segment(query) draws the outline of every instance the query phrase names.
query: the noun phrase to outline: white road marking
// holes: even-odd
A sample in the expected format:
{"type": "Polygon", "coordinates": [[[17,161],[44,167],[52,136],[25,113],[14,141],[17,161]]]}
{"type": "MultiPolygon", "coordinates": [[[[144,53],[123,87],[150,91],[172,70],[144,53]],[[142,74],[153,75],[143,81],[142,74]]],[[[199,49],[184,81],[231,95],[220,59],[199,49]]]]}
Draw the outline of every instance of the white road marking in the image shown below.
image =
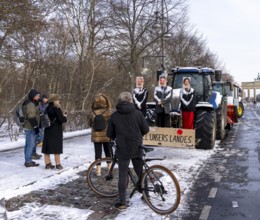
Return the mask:
{"type": "Polygon", "coordinates": [[[221,175],[216,175],[215,178],[215,182],[220,182],[222,177],[221,175]]]}
{"type": "Polygon", "coordinates": [[[207,206],[206,204],[203,208],[203,209],[200,215],[199,220],[207,220],[208,218],[211,207],[212,206],[207,206]]]}
{"type": "Polygon", "coordinates": [[[209,191],[209,196],[207,197],[211,198],[215,198],[218,188],[211,188],[210,193],[209,191]]]}

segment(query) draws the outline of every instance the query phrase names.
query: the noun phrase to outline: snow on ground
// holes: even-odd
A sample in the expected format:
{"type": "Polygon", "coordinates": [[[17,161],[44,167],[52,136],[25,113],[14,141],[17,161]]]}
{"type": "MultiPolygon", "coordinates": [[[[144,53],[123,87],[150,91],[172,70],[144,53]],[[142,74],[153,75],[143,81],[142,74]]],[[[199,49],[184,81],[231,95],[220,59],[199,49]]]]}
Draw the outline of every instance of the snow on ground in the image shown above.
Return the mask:
{"type": "MultiPolygon", "coordinates": [[[[48,189],[53,189],[59,184],[68,182],[78,178],[77,173],[86,170],[94,158],[94,148],[89,136],[90,130],[75,132],[64,134],[65,138],[77,136],[80,137],[64,140],[64,152],[61,158],[64,169],[60,171],[45,170],[43,160],[39,161],[40,167],[27,168],[23,167],[24,159],[23,151],[20,150],[24,143],[24,138],[14,143],[7,142],[0,145],[0,165],[1,169],[0,178],[0,200],[3,198],[7,199],[28,193],[35,190],[48,189]],[[8,147],[14,149],[11,153],[7,151],[8,147]]],[[[187,210],[188,205],[185,201],[185,196],[188,192],[199,171],[205,162],[215,150],[199,150],[191,148],[156,147],[153,152],[148,153],[147,157],[164,157],[164,161],[155,161],[149,162],[150,165],[155,164],[160,164],[167,167],[173,171],[179,182],[181,188],[182,194],[181,202],[178,208],[175,212],[178,213],[178,210],[187,210]]],[[[93,212],[90,210],[84,210],[66,207],[44,206],[35,203],[27,205],[20,210],[7,213],[9,219],[37,219],[37,214],[44,212],[47,219],[54,219],[47,216],[53,216],[55,212],[60,214],[55,219],[76,219],[78,220],[85,219],[93,212]]],[[[154,220],[161,219],[167,219],[167,217],[163,217],[153,212],[140,198],[140,194],[136,193],[130,201],[131,206],[124,212],[119,214],[117,219],[121,219],[128,220],[137,218],[141,220],[144,219],[154,220]]],[[[40,153],[39,147],[36,152],[40,153]]]]}

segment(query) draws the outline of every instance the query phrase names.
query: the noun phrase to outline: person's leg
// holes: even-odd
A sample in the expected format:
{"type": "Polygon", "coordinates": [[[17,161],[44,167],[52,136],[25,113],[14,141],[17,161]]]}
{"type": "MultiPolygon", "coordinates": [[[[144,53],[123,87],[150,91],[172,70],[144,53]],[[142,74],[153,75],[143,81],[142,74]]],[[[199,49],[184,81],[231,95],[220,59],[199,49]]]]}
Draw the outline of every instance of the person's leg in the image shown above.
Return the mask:
{"type": "Polygon", "coordinates": [[[36,136],[34,132],[34,130],[30,130],[26,129],[25,132],[26,138],[25,149],[24,154],[25,152],[25,163],[29,163],[32,162],[32,157],[34,146],[35,146],[36,136]]]}
{"type": "Polygon", "coordinates": [[[143,162],[141,158],[133,158],[132,161],[133,166],[136,173],[138,177],[137,186],[139,190],[141,187],[141,180],[143,172],[143,162]]]}
{"type": "Polygon", "coordinates": [[[194,112],[187,112],[189,113],[188,116],[188,124],[187,128],[190,129],[194,129],[194,112]]]}
{"type": "Polygon", "coordinates": [[[55,167],[56,166],[52,165],[50,158],[50,154],[44,154],[45,165],[45,169],[54,169],[55,167]]]}
{"type": "Polygon", "coordinates": [[[60,154],[54,154],[55,161],[56,165],[56,169],[63,169],[63,165],[62,167],[60,159],[60,154]]]}
{"type": "Polygon", "coordinates": [[[102,156],[102,143],[94,142],[95,154],[95,160],[100,159],[102,156]]]}
{"type": "Polygon", "coordinates": [[[38,139],[37,146],[42,147],[44,136],[44,130],[45,129],[41,128],[39,130],[39,135],[38,139]]]}
{"type": "Polygon", "coordinates": [[[158,127],[162,127],[162,121],[163,113],[158,113],[157,116],[157,125],[158,127]]]}
{"type": "Polygon", "coordinates": [[[106,158],[107,157],[111,157],[110,143],[108,142],[103,142],[103,146],[106,158]]]}
{"type": "MultiPolygon", "coordinates": [[[[110,143],[108,142],[103,142],[103,146],[106,158],[107,157],[111,157],[111,150],[110,143]]],[[[107,164],[108,171],[111,167],[111,163],[110,162],[108,163],[107,164]]]]}
{"type": "Polygon", "coordinates": [[[168,114],[164,114],[163,119],[163,127],[170,127],[170,115],[168,114]]]}
{"type": "Polygon", "coordinates": [[[51,162],[50,158],[50,154],[44,154],[45,165],[46,164],[50,164],[51,162]]]}
{"type": "MultiPolygon", "coordinates": [[[[94,142],[95,154],[95,160],[100,159],[102,156],[102,143],[94,142]]],[[[101,176],[101,165],[99,164],[97,164],[96,174],[97,176],[101,176]]]]}
{"type": "Polygon", "coordinates": [[[129,165],[130,161],[130,159],[120,159],[118,160],[119,172],[119,179],[118,183],[119,195],[119,202],[123,204],[126,204],[126,190],[127,186],[128,170],[129,165]]]}

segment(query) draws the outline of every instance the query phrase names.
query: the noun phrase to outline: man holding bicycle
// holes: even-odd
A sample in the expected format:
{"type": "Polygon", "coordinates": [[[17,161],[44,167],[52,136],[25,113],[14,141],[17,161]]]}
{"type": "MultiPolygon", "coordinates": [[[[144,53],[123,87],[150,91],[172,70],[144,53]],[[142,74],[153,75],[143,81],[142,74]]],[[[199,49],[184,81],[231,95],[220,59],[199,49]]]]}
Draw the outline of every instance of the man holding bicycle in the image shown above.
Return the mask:
{"type": "Polygon", "coordinates": [[[119,171],[119,180],[118,184],[119,196],[119,202],[115,203],[115,207],[119,210],[122,211],[126,209],[126,192],[128,173],[128,169],[131,159],[135,171],[138,177],[140,182],[143,171],[142,161],[142,157],[143,151],[138,146],[142,146],[143,136],[149,132],[149,128],[144,117],[142,113],[135,108],[132,98],[132,94],[128,92],[122,92],[118,98],[118,102],[116,107],[117,111],[112,114],[108,124],[107,132],[107,136],[112,139],[116,139],[117,147],[115,154],[118,159],[119,171]]]}

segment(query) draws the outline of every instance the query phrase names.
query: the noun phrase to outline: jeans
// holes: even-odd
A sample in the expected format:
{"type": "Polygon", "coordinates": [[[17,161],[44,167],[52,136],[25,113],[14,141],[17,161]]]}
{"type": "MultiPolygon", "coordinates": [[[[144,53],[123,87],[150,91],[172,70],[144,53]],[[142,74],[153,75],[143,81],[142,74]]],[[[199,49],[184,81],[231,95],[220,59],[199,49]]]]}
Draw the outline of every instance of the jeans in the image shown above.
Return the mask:
{"type": "Polygon", "coordinates": [[[39,134],[38,140],[41,142],[43,142],[44,136],[44,129],[42,128],[39,129],[39,133],[38,136],[39,134]]]}
{"type": "Polygon", "coordinates": [[[26,137],[25,144],[24,152],[25,156],[25,163],[33,162],[32,161],[32,159],[33,151],[37,149],[36,148],[37,135],[36,135],[34,130],[32,130],[26,129],[25,132],[26,137]]]}

